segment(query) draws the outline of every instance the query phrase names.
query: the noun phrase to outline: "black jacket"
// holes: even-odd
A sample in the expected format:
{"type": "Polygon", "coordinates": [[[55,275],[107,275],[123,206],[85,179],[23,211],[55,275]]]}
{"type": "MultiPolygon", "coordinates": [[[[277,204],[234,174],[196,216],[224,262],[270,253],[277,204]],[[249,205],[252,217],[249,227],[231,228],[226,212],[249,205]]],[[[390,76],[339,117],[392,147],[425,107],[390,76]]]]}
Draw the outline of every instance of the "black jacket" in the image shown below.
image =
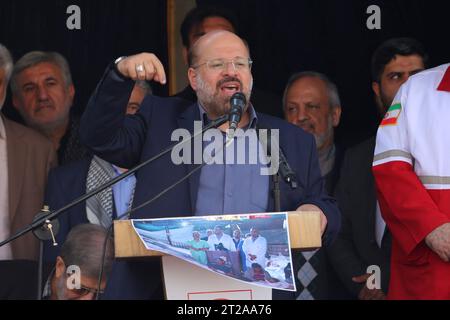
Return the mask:
{"type": "Polygon", "coordinates": [[[369,265],[378,265],[381,270],[381,282],[383,291],[387,293],[390,271],[390,249],[391,237],[387,231],[383,237],[382,248],[378,247],[375,238],[376,194],[372,168],[373,156],[376,140],[372,138],[346,151],[338,184],[336,195],[342,214],[342,225],[336,241],[328,249],[328,254],[335,270],[348,289],[357,296],[363,285],[355,283],[350,278],[365,274],[369,265]]]}

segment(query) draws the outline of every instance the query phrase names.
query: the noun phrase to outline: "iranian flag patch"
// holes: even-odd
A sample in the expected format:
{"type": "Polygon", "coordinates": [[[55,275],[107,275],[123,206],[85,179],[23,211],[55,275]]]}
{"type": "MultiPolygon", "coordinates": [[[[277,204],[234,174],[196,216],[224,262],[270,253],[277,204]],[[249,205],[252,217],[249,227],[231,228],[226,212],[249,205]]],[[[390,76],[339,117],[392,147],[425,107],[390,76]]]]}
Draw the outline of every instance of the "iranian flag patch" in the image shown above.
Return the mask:
{"type": "Polygon", "coordinates": [[[381,126],[391,125],[395,125],[397,124],[397,120],[401,112],[401,110],[402,108],[400,103],[392,105],[386,113],[380,125],[381,126]]]}

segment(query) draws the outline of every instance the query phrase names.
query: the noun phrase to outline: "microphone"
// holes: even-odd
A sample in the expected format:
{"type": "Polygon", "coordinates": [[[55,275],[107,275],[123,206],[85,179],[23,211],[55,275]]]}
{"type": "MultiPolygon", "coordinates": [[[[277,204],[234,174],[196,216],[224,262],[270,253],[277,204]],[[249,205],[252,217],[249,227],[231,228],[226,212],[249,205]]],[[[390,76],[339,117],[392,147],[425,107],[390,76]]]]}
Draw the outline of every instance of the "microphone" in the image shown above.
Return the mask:
{"type": "Polygon", "coordinates": [[[231,139],[234,135],[234,131],[236,130],[241,119],[242,113],[246,104],[246,99],[245,95],[241,92],[236,92],[236,93],[232,95],[230,99],[230,103],[231,107],[229,115],[229,124],[230,122],[228,136],[231,139]]]}

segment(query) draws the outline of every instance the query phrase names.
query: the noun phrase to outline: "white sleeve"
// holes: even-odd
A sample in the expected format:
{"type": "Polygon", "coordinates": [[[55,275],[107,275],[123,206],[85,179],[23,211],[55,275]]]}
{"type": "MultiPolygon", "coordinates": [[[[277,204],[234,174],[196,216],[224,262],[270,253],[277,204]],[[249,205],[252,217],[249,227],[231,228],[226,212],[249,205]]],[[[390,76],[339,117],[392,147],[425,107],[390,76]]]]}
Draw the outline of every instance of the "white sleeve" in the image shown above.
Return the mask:
{"type": "Polygon", "coordinates": [[[399,90],[390,108],[381,122],[377,132],[373,166],[381,165],[382,164],[393,161],[403,161],[412,164],[412,157],[409,144],[408,135],[408,117],[407,113],[408,109],[408,100],[409,82],[406,82],[399,90]]]}

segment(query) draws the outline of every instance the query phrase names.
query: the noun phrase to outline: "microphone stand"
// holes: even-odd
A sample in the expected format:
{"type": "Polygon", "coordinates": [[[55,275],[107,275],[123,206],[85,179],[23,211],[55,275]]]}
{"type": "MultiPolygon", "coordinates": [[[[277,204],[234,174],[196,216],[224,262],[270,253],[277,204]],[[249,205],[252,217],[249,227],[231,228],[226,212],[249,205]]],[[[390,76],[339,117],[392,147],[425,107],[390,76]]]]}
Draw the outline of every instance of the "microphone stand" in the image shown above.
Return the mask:
{"type": "Polygon", "coordinates": [[[274,198],[274,207],[276,212],[281,212],[281,201],[280,182],[280,175],[278,171],[277,173],[272,175],[273,188],[272,193],[272,194],[274,198]]]}
{"type": "MultiPolygon", "coordinates": [[[[278,159],[279,164],[277,173],[273,174],[272,179],[273,184],[272,195],[274,199],[274,208],[276,212],[281,212],[281,198],[280,181],[280,177],[289,185],[291,189],[295,190],[298,186],[297,178],[295,172],[291,169],[283,152],[280,146],[275,142],[275,146],[278,150],[279,155],[278,159]]],[[[272,156],[271,155],[271,149],[272,145],[271,136],[271,128],[267,127],[263,125],[258,125],[258,138],[263,144],[266,148],[268,157],[272,156]],[[259,134],[259,129],[263,129],[267,130],[267,140],[261,138],[259,134]]]]}
{"type": "MultiPolygon", "coordinates": [[[[200,165],[193,169],[180,179],[166,188],[156,195],[138,206],[131,209],[119,216],[116,220],[120,220],[125,217],[130,215],[131,213],[140,209],[152,203],[184,181],[186,180],[196,172],[203,168],[208,161],[203,161],[200,165]]],[[[113,224],[107,229],[107,235],[103,244],[103,248],[102,259],[101,263],[100,270],[97,282],[97,292],[95,300],[99,300],[99,293],[101,288],[101,284],[103,277],[104,268],[106,257],[106,253],[108,238],[111,233],[113,228],[113,224]]],[[[222,147],[225,148],[227,144],[227,138],[222,147]]]]}
{"type": "MultiPolygon", "coordinates": [[[[200,131],[191,135],[188,139],[172,144],[160,153],[122,174],[91,191],[78,198],[61,208],[55,211],[49,211],[45,208],[39,213],[31,224],[20,230],[5,240],[0,242],[0,247],[5,245],[31,231],[35,230],[41,227],[47,230],[51,230],[52,223],[55,224],[54,220],[63,212],[110,187],[111,186],[129,176],[145,166],[158,159],[170,152],[176,147],[178,147],[192,140],[206,131],[213,128],[217,128],[229,120],[229,115],[223,115],[223,116],[211,122],[200,131]]],[[[40,284],[38,284],[38,289],[40,290],[42,279],[42,257],[40,257],[39,268],[39,273],[38,278],[40,278],[40,284]]],[[[42,239],[41,241],[40,253],[43,254],[42,239]]],[[[42,292],[39,292],[38,299],[40,299],[42,292]]],[[[54,234],[52,233],[53,240],[55,246],[54,234]]]]}
{"type": "MultiPolygon", "coordinates": [[[[37,300],[42,300],[42,295],[43,273],[43,261],[44,241],[52,239],[53,243],[53,247],[58,245],[55,238],[59,230],[59,223],[56,219],[52,221],[47,219],[42,227],[34,230],[33,231],[34,236],[39,239],[39,253],[38,268],[37,291],[37,300]]],[[[49,211],[48,206],[44,206],[41,212],[36,215],[35,220],[43,216],[48,215],[49,211]]]]}

